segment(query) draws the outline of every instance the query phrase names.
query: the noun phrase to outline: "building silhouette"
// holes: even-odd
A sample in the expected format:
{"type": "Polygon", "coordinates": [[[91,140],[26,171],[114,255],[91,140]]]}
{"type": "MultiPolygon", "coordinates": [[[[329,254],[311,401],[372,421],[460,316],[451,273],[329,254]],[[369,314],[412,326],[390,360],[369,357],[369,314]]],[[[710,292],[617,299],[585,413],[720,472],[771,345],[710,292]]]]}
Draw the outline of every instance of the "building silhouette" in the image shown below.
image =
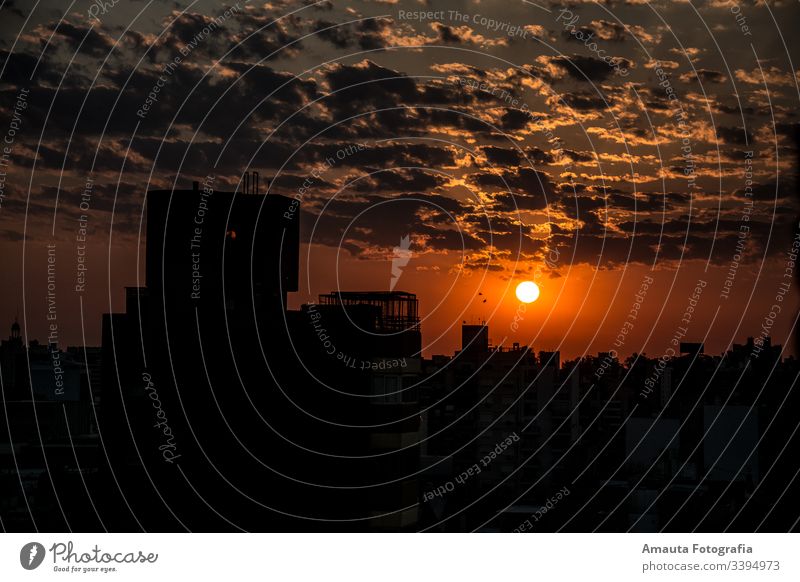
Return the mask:
{"type": "MultiPolygon", "coordinates": [[[[419,372],[421,344],[416,297],[406,293],[332,293],[296,312],[286,309],[287,294],[297,290],[298,224],[288,197],[215,191],[198,184],[190,191],[152,191],[147,195],[147,286],[126,289],[126,313],[105,315],[103,329],[104,392],[101,422],[116,450],[110,459],[115,471],[138,492],[128,512],[148,520],[147,529],[219,530],[235,526],[254,531],[324,529],[413,529],[417,521],[418,416],[416,392],[408,387],[419,372]]],[[[121,527],[134,527],[125,511],[120,513],[121,527]]]]}

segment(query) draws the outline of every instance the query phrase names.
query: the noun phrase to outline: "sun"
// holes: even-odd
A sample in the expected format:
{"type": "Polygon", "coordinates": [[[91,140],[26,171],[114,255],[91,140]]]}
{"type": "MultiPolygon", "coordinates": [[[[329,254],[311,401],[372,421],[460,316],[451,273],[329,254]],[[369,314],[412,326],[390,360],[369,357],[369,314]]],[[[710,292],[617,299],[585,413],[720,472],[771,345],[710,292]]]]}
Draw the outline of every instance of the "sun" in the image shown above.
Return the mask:
{"type": "Polygon", "coordinates": [[[531,281],[522,281],[516,288],[516,295],[519,300],[524,303],[531,303],[536,301],[540,294],[540,290],[537,284],[531,281]]]}

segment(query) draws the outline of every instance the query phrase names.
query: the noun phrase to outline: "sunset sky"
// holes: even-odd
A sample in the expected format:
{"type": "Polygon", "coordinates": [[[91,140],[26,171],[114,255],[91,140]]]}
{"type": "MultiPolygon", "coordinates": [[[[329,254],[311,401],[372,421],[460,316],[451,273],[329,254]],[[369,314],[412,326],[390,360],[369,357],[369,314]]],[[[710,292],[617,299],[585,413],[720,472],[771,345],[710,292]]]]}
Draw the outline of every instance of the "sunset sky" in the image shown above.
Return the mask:
{"type": "Polygon", "coordinates": [[[32,13],[24,2],[4,1],[0,10],[1,132],[6,139],[16,118],[0,206],[0,255],[4,258],[0,325],[10,325],[18,311],[27,339],[47,339],[47,244],[55,244],[59,339],[65,345],[100,344],[100,314],[123,309],[125,286],[143,285],[143,199],[148,188],[186,188],[213,175],[216,188],[232,190],[248,168],[271,180],[270,193],[301,197],[301,290],[289,298],[292,309],[331,290],[389,290],[393,261],[408,236],[408,259],[394,288],[419,296],[425,354],[449,354],[460,345],[460,323],[487,320],[494,345],[520,343],[572,357],[607,350],[629,320],[622,356],[637,352],[660,356],[681,325],[688,328],[685,340],[706,341],[706,353],[717,354],[768,327],[774,343],[786,344],[796,316],[797,293],[781,295],[782,283],[793,282],[792,243],[798,231],[792,134],[800,101],[799,2],[660,1],[572,2],[568,10],[556,3],[509,0],[258,2],[73,2],[40,1],[32,13]],[[80,216],[86,214],[86,290],[76,293],[80,216]],[[523,280],[537,281],[540,299],[522,309],[513,289],[523,280]],[[80,206],[89,179],[89,210],[80,206]],[[24,109],[16,105],[23,90],[29,90],[24,109]],[[634,304],[641,304],[635,320],[627,318],[634,304]],[[654,281],[637,300],[647,277],[654,281]]]}

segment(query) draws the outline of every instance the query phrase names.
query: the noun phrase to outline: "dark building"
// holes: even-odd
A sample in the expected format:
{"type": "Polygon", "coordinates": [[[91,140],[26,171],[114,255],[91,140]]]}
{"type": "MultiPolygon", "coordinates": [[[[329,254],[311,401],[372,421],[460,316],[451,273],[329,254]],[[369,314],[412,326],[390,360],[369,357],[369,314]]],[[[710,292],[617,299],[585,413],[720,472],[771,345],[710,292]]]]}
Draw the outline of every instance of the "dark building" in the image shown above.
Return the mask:
{"type": "MultiPolygon", "coordinates": [[[[258,529],[257,512],[245,512],[249,499],[264,497],[262,488],[276,474],[266,462],[244,477],[253,457],[267,458],[270,428],[263,417],[275,390],[267,356],[274,358],[287,337],[282,318],[287,293],[297,289],[298,231],[297,217],[286,218],[292,202],[285,197],[217,191],[210,180],[189,190],[151,191],[147,194],[146,288],[126,288],[126,313],[103,316],[103,389],[100,431],[114,451],[110,456],[111,470],[138,494],[119,504],[119,528],[141,527],[154,530],[230,528],[234,517],[242,517],[242,527],[258,529]],[[270,478],[259,482],[259,470],[270,478]]],[[[261,510],[269,512],[270,503],[262,503],[261,510]]]]}
{"type": "Polygon", "coordinates": [[[489,333],[488,328],[485,324],[475,325],[464,324],[462,327],[462,333],[461,348],[462,352],[470,352],[476,354],[485,354],[489,348],[489,333]]]}
{"type": "Polygon", "coordinates": [[[337,291],[319,296],[319,303],[317,308],[326,312],[332,317],[342,317],[355,323],[354,329],[359,330],[362,338],[351,340],[364,342],[364,348],[371,351],[376,355],[388,357],[395,356],[414,358],[421,358],[422,344],[420,326],[418,301],[415,295],[407,292],[355,292],[337,291]],[[357,324],[356,319],[365,319],[364,325],[357,324]]]}
{"type": "Polygon", "coordinates": [[[437,356],[424,362],[421,403],[425,418],[422,503],[423,525],[446,531],[460,531],[479,527],[496,517],[497,509],[514,503],[517,496],[526,501],[544,498],[562,470],[548,471],[556,458],[555,454],[569,446],[575,427],[576,384],[559,374],[559,352],[540,352],[539,356],[528,346],[490,347],[488,325],[466,325],[462,325],[462,348],[452,358],[437,356]],[[454,488],[441,498],[432,494],[439,486],[454,488]]]}
{"type": "Polygon", "coordinates": [[[679,348],[680,354],[685,355],[695,355],[704,353],[704,344],[695,342],[680,342],[679,348]]]}
{"type": "Polygon", "coordinates": [[[0,513],[5,531],[30,531],[39,528],[57,532],[65,529],[94,530],[102,528],[92,498],[102,487],[99,480],[100,454],[95,426],[94,404],[89,395],[88,376],[94,371],[97,380],[97,348],[69,348],[64,352],[55,344],[42,345],[34,339],[25,346],[19,324],[15,321],[11,328],[11,335],[0,343],[0,395],[0,415],[7,427],[0,433],[0,513]],[[88,366],[77,356],[90,353],[92,363],[88,366]]]}
{"type": "Polygon", "coordinates": [[[214,191],[208,184],[196,185],[191,191],[149,191],[147,198],[147,287],[126,289],[126,313],[105,315],[103,329],[104,391],[100,431],[113,446],[112,471],[138,494],[120,504],[118,528],[225,530],[241,528],[253,531],[407,529],[416,527],[419,411],[414,381],[419,371],[420,337],[417,298],[410,293],[333,293],[298,311],[286,310],[287,293],[298,290],[299,217],[290,198],[214,191]]]}
{"type": "MultiPolygon", "coordinates": [[[[303,408],[328,421],[336,421],[334,426],[303,425],[316,434],[317,446],[336,447],[340,457],[330,469],[346,476],[346,481],[359,488],[339,491],[337,506],[339,519],[345,513],[372,517],[355,529],[414,530],[418,522],[418,488],[420,419],[418,389],[420,369],[421,338],[417,299],[413,294],[401,292],[333,292],[320,296],[317,304],[304,305],[301,312],[289,312],[292,342],[297,348],[302,369],[297,371],[296,378],[302,378],[304,372],[315,381],[303,383],[303,408]]],[[[318,459],[308,466],[315,474],[326,473],[326,461],[318,459]]],[[[299,385],[296,379],[288,384],[299,385]]],[[[338,529],[348,528],[340,523],[338,529]]]]}
{"type": "Polygon", "coordinates": [[[147,197],[147,227],[146,284],[153,302],[164,304],[167,313],[203,307],[203,312],[217,310],[252,314],[256,311],[285,305],[287,293],[298,290],[299,216],[290,213],[291,201],[283,196],[235,193],[214,190],[211,183],[195,184],[191,191],[149,191],[147,197]]]}

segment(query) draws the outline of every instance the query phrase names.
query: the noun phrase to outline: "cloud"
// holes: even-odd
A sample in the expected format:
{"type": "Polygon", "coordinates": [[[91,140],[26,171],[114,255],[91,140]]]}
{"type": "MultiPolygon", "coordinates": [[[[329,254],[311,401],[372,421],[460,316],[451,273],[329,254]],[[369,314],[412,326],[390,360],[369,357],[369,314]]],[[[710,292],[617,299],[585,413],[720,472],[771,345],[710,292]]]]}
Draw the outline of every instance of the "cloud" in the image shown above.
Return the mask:
{"type": "Polygon", "coordinates": [[[498,165],[515,166],[520,164],[522,160],[520,153],[518,150],[493,146],[485,146],[481,149],[490,164],[498,165]]]}
{"type": "Polygon", "coordinates": [[[548,174],[524,167],[520,167],[512,170],[497,170],[493,172],[478,172],[468,175],[468,182],[482,191],[491,193],[491,198],[496,209],[506,212],[515,212],[519,210],[541,210],[547,208],[549,202],[554,201],[554,189],[548,174]]]}
{"type": "MultiPolygon", "coordinates": [[[[581,26],[577,26],[575,30],[583,33],[583,38],[595,38],[605,42],[622,43],[629,39],[636,40],[643,43],[658,43],[662,39],[660,34],[653,34],[643,27],[634,24],[614,22],[602,19],[592,21],[587,25],[581,26]]],[[[570,31],[565,30],[562,34],[567,41],[583,42],[570,33],[570,31]]]]}
{"type": "Polygon", "coordinates": [[[740,145],[745,145],[753,142],[753,136],[751,132],[739,127],[728,127],[720,126],[716,128],[718,138],[727,144],[740,145]]]}
{"type": "Polygon", "coordinates": [[[53,31],[57,37],[64,39],[72,51],[80,51],[86,54],[97,57],[102,57],[109,53],[114,44],[113,39],[103,32],[94,27],[84,24],[75,24],[67,20],[62,20],[61,22],[49,25],[49,30],[53,31]]]}
{"type": "Polygon", "coordinates": [[[714,83],[718,84],[726,82],[728,80],[726,76],[720,72],[703,68],[693,71],[684,73],[679,77],[682,82],[689,83],[698,80],[701,84],[714,83]]]}
{"type": "Polygon", "coordinates": [[[758,68],[747,71],[743,69],[737,69],[735,72],[736,79],[747,84],[764,86],[765,84],[769,86],[794,86],[800,79],[800,72],[795,73],[783,70],[773,66],[772,67],[760,69],[758,68]]]}
{"type": "Polygon", "coordinates": [[[455,26],[448,25],[438,22],[430,23],[430,28],[434,30],[437,34],[439,41],[446,44],[463,44],[490,47],[503,46],[508,45],[508,37],[493,38],[489,38],[477,33],[467,25],[455,26]]]}

